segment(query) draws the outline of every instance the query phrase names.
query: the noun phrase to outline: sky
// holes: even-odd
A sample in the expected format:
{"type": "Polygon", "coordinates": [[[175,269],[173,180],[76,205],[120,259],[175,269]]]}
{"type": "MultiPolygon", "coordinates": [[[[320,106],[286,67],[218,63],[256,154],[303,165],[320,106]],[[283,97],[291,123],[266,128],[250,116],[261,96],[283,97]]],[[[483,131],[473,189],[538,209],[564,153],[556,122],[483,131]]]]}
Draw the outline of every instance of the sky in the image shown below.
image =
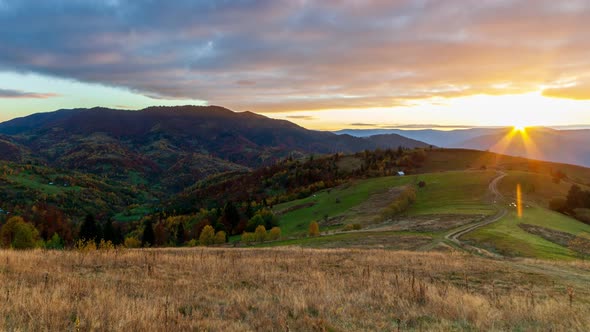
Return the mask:
{"type": "Polygon", "coordinates": [[[590,1],[530,0],[526,1],[484,0],[467,1],[341,0],[196,1],[180,0],[0,0],[0,121],[35,113],[67,108],[100,106],[133,110],[155,105],[220,105],[236,111],[250,111],[276,118],[285,119],[313,129],[414,127],[459,128],[464,126],[533,125],[590,125],[590,1]]]}

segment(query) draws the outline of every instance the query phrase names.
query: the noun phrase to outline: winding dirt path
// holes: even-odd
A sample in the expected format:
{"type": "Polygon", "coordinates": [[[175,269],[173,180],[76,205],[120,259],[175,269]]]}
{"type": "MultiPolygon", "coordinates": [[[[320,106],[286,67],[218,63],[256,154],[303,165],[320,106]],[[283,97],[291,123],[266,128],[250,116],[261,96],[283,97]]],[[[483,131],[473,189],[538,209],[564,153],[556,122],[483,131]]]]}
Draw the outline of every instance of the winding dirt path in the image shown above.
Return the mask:
{"type": "Polygon", "coordinates": [[[502,200],[503,196],[499,191],[497,186],[500,180],[504,178],[507,174],[502,171],[498,171],[498,176],[491,181],[487,189],[492,193],[494,204],[498,209],[497,213],[482,220],[476,223],[460,227],[445,235],[444,239],[452,242],[458,246],[464,248],[474,251],[487,256],[497,257],[501,257],[501,256],[483,249],[466,244],[460,241],[460,237],[479,228],[497,221],[504,217],[507,213],[507,209],[502,204],[497,204],[502,200]]]}

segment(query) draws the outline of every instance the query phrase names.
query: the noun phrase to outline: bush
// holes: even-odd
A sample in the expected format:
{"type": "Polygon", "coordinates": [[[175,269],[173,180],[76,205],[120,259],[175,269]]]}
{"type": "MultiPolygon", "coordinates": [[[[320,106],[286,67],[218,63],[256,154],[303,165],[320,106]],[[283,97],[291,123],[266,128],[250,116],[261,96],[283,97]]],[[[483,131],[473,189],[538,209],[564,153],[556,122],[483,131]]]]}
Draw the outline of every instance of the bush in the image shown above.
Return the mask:
{"type": "Polygon", "coordinates": [[[139,248],[141,245],[141,241],[134,237],[126,237],[124,241],[124,246],[127,248],[139,248]]]}
{"type": "Polygon", "coordinates": [[[217,244],[224,244],[226,241],[226,233],[223,231],[218,231],[215,235],[214,239],[214,243],[217,244]]]}
{"type": "Polygon", "coordinates": [[[256,228],[255,233],[255,237],[257,242],[264,242],[266,238],[267,234],[266,229],[263,225],[260,225],[256,228]]]}
{"type": "Polygon", "coordinates": [[[98,247],[99,250],[103,250],[107,251],[114,250],[115,248],[114,244],[110,240],[106,241],[103,239],[101,239],[101,240],[98,247]]]}
{"type": "Polygon", "coordinates": [[[93,239],[87,240],[79,239],[75,244],[74,248],[78,251],[83,252],[97,251],[96,250],[97,248],[96,243],[93,239]]]}
{"type": "Polygon", "coordinates": [[[245,243],[246,244],[250,244],[256,241],[256,238],[254,233],[250,232],[244,232],[241,237],[241,241],[245,243]]]}
{"type": "Polygon", "coordinates": [[[203,229],[199,237],[199,241],[200,245],[205,246],[207,246],[215,243],[215,232],[212,226],[208,225],[203,228],[203,229]]]}
{"type": "Polygon", "coordinates": [[[269,235],[269,239],[274,241],[280,239],[281,235],[281,229],[278,227],[274,227],[270,230],[269,235]]]}
{"type": "Polygon", "coordinates": [[[64,248],[64,244],[62,240],[58,234],[56,233],[54,233],[52,237],[45,243],[45,248],[48,249],[52,249],[57,250],[62,249],[64,248]]]}
{"type": "Polygon", "coordinates": [[[190,247],[194,247],[198,245],[198,241],[195,239],[191,239],[191,240],[187,242],[187,246],[190,247]]]}
{"type": "Polygon", "coordinates": [[[403,192],[394,199],[395,200],[381,212],[381,218],[384,220],[389,219],[405,211],[415,202],[416,198],[416,192],[415,188],[411,187],[407,187],[403,192]]]}
{"type": "Polygon", "coordinates": [[[426,186],[426,182],[424,181],[419,181],[418,183],[418,187],[420,188],[424,188],[426,186]]]}
{"type": "Polygon", "coordinates": [[[348,224],[342,229],[345,231],[358,230],[362,229],[362,225],[358,223],[354,223],[356,224],[348,224]]]}
{"type": "Polygon", "coordinates": [[[309,226],[309,236],[315,237],[320,235],[319,224],[316,222],[318,221],[312,221],[310,225],[309,226]]]}

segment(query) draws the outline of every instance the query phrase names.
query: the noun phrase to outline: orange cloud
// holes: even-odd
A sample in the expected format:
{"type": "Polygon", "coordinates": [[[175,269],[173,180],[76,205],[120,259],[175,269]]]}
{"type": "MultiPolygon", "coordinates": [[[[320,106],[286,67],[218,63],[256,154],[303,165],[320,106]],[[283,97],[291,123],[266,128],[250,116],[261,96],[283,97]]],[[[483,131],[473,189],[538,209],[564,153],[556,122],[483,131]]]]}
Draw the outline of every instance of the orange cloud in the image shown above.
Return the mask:
{"type": "Polygon", "coordinates": [[[554,88],[549,88],[542,91],[542,95],[548,97],[561,98],[579,100],[590,100],[590,82],[582,82],[584,83],[576,84],[571,86],[554,88]]]}

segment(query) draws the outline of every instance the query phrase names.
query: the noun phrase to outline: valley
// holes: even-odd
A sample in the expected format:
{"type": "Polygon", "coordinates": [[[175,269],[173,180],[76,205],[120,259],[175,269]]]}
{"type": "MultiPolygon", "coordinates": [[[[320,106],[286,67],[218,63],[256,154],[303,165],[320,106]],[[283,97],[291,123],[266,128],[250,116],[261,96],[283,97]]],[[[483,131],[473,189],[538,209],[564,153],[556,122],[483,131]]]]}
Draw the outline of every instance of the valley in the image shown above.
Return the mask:
{"type": "MultiPolygon", "coordinates": [[[[228,143],[214,149],[238,148],[239,153],[215,154],[202,146],[197,149],[186,133],[156,139],[141,148],[132,136],[114,131],[69,137],[22,127],[4,129],[8,140],[21,145],[21,154],[7,154],[0,163],[1,231],[0,278],[11,305],[0,310],[12,319],[0,323],[3,330],[16,327],[85,330],[147,328],[146,321],[158,321],[156,329],[258,330],[268,328],[306,330],[532,330],[548,327],[557,330],[584,330],[590,299],[586,285],[590,280],[590,226],[568,210],[551,210],[555,200],[567,202],[575,185],[582,194],[590,187],[590,168],[542,161],[477,150],[441,148],[424,144],[401,146],[396,136],[374,140],[344,138],[362,145],[335,153],[310,143],[309,148],[280,142],[273,146],[258,145],[255,151],[228,143]],[[35,320],[11,308],[31,308],[39,303],[50,303],[50,307],[34,313],[35,320]],[[517,215],[517,187],[521,187],[522,216],[517,215]],[[567,322],[558,318],[561,314],[577,318],[567,322]],[[94,312],[94,302],[105,304],[104,308],[94,312]],[[27,274],[17,285],[13,276],[27,274]],[[247,159],[250,152],[263,159],[247,159]],[[368,141],[383,147],[367,148],[368,141]],[[31,233],[23,239],[22,228],[31,233]]],[[[287,132],[295,131],[302,135],[321,135],[286,125],[287,132]]],[[[152,141],[153,128],[137,137],[152,141]]]]}

